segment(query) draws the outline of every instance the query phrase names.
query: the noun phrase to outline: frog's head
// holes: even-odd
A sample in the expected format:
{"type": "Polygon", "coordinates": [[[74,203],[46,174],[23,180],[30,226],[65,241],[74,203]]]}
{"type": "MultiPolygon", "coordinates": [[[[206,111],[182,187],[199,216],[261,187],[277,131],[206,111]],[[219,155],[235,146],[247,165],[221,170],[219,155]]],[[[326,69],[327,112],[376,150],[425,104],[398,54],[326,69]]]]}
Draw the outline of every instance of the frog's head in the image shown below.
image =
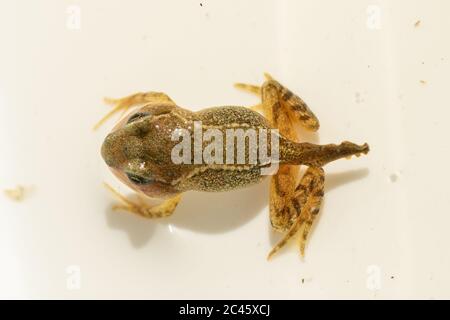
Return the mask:
{"type": "Polygon", "coordinates": [[[176,124],[174,118],[170,112],[175,106],[169,105],[147,105],[131,113],[119,122],[105,139],[101,149],[101,153],[103,158],[112,171],[120,180],[133,189],[154,198],[167,198],[179,193],[174,185],[176,180],[183,174],[182,169],[175,167],[170,158],[172,148],[171,133],[176,124]]]}

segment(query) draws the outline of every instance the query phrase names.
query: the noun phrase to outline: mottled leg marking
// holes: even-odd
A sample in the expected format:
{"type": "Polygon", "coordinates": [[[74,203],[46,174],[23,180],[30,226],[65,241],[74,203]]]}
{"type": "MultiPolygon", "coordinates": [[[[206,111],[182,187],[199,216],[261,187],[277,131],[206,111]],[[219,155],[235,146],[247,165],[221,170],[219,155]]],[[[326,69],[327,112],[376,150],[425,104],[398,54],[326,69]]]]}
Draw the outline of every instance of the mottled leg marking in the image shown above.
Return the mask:
{"type": "Polygon", "coordinates": [[[321,202],[324,194],[324,173],[323,168],[309,167],[303,176],[295,191],[295,198],[291,200],[293,202],[293,206],[297,212],[296,218],[287,225],[289,229],[285,236],[278,242],[270,252],[268,256],[268,259],[274,255],[278,251],[297,233],[304,223],[304,227],[302,235],[300,239],[300,252],[302,256],[304,256],[305,248],[310,229],[320,209],[321,202]]]}
{"type": "Polygon", "coordinates": [[[262,87],[250,84],[240,83],[236,83],[235,87],[242,90],[250,92],[257,95],[264,94],[265,87],[272,87],[276,92],[280,104],[291,117],[293,120],[297,120],[302,126],[311,131],[317,131],[320,125],[318,119],[301,98],[293,93],[287,88],[280,84],[278,81],[274,80],[272,76],[267,73],[263,74],[267,80],[262,87]]]}
{"type": "Polygon", "coordinates": [[[310,230],[312,225],[320,210],[320,208],[324,194],[324,188],[325,176],[323,168],[311,167],[306,171],[305,175],[308,174],[308,177],[303,177],[302,180],[306,180],[302,187],[296,189],[302,189],[307,191],[302,191],[298,190],[299,195],[303,192],[308,200],[310,205],[308,210],[302,210],[302,213],[299,215],[305,214],[305,224],[304,229],[302,235],[300,239],[300,252],[303,257],[305,253],[305,248],[310,230]],[[309,189],[304,188],[308,185],[308,180],[310,180],[309,185],[309,189]]]}
{"type": "Polygon", "coordinates": [[[153,102],[173,102],[166,94],[159,92],[146,92],[144,93],[138,93],[122,98],[118,99],[114,99],[105,97],[104,99],[105,103],[114,105],[113,109],[109,112],[95,125],[93,129],[95,130],[100,127],[103,123],[116,113],[120,111],[124,113],[134,106],[141,104],[153,102]]]}
{"type": "Polygon", "coordinates": [[[165,201],[158,205],[151,207],[146,204],[142,200],[137,203],[132,201],[117,191],[109,185],[105,183],[105,187],[113,193],[121,202],[121,203],[113,206],[113,210],[124,210],[142,217],[149,218],[160,218],[169,216],[173,213],[181,198],[181,194],[177,195],[174,197],[165,201]]]}
{"type": "MultiPolygon", "coordinates": [[[[297,233],[301,226],[305,224],[302,241],[299,247],[303,255],[306,241],[312,223],[320,205],[320,201],[323,195],[323,184],[324,178],[323,169],[310,167],[306,172],[297,186],[299,166],[291,165],[280,165],[278,172],[271,178],[270,189],[270,220],[274,229],[281,232],[287,232],[283,238],[272,250],[269,254],[269,258],[290,240],[289,239],[297,233]]],[[[238,83],[234,86],[240,89],[261,95],[262,103],[262,111],[273,127],[278,129],[280,134],[294,141],[299,142],[295,128],[297,122],[308,130],[315,131],[319,129],[319,121],[303,100],[279,83],[266,73],[265,76],[266,80],[262,86],[238,83]]]]}
{"type": "MultiPolygon", "coordinates": [[[[298,213],[296,209],[295,194],[295,190],[297,183],[299,171],[299,166],[291,165],[280,165],[277,173],[271,177],[269,201],[270,215],[270,220],[274,229],[280,232],[286,232],[291,226],[293,221],[298,217],[298,213]]],[[[271,122],[273,127],[277,128],[282,135],[294,141],[298,141],[294,123],[280,103],[279,92],[277,86],[273,85],[272,80],[267,80],[262,88],[262,103],[265,116],[271,122]]]]}
{"type": "Polygon", "coordinates": [[[269,212],[271,225],[277,232],[284,232],[288,230],[292,224],[292,223],[298,216],[298,211],[296,208],[297,204],[294,200],[296,182],[298,174],[298,166],[282,165],[279,169],[277,173],[272,177],[270,182],[269,205],[269,212]]]}
{"type": "Polygon", "coordinates": [[[263,85],[263,91],[265,86],[274,87],[277,92],[279,100],[281,105],[289,115],[294,121],[298,121],[302,126],[308,130],[313,131],[317,131],[320,125],[318,119],[303,100],[298,96],[293,93],[288,89],[272,78],[271,80],[266,81],[263,85]]]}

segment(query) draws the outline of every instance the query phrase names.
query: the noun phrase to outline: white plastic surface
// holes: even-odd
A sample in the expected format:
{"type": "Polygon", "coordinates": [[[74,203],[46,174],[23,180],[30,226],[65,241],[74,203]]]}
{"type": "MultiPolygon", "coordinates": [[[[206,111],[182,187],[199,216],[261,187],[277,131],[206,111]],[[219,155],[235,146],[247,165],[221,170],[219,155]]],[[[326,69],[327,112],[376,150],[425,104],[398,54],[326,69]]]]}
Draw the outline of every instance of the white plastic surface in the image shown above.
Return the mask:
{"type": "Polygon", "coordinates": [[[0,6],[0,189],[21,185],[34,187],[19,204],[0,194],[0,298],[280,298],[299,299],[326,298],[450,298],[450,278],[449,144],[450,6],[449,1],[211,1],[86,1],[1,1],[0,6]],[[300,260],[295,241],[267,263],[266,256],[278,235],[273,235],[268,224],[268,182],[248,189],[222,194],[187,193],[173,216],[165,221],[148,221],[109,210],[115,200],[101,185],[105,180],[126,193],[132,193],[110,173],[98,150],[114,119],[94,133],[90,128],[109,108],[101,102],[103,96],[119,97],[139,91],[154,90],[167,92],[179,105],[193,110],[216,105],[252,105],[259,100],[231,87],[237,81],[260,84],[265,70],[302,97],[321,120],[321,130],[313,141],[327,143],[344,141],[369,142],[372,151],[367,156],[338,161],[327,166],[325,202],[308,244],[305,261],[300,260]]]}

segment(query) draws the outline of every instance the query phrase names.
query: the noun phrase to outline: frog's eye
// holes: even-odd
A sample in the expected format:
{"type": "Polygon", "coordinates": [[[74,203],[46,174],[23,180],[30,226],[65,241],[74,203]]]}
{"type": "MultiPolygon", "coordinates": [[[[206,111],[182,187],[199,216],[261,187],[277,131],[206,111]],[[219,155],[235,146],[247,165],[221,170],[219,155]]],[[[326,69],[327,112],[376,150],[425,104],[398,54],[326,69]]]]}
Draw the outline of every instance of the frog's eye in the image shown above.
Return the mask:
{"type": "Polygon", "coordinates": [[[150,178],[145,177],[132,173],[126,172],[126,174],[129,180],[135,184],[140,185],[145,185],[154,182],[154,180],[150,178]]]}
{"type": "Polygon", "coordinates": [[[137,120],[147,116],[151,114],[147,112],[137,112],[134,114],[128,119],[127,124],[129,124],[137,120]]]}

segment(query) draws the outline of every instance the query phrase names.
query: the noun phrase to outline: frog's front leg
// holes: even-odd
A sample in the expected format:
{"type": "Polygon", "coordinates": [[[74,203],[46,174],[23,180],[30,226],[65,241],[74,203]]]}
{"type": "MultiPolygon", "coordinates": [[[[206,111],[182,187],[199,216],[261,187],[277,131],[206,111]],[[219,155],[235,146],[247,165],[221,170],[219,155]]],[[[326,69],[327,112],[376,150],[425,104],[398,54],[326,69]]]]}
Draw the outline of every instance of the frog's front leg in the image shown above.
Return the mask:
{"type": "Polygon", "coordinates": [[[113,109],[108,112],[94,127],[94,131],[98,128],[107,120],[113,115],[121,110],[124,113],[128,111],[131,108],[137,105],[156,102],[174,103],[169,96],[163,93],[159,92],[146,92],[144,93],[136,93],[123,98],[115,99],[105,97],[104,100],[106,103],[114,105],[113,109]]]}
{"type": "Polygon", "coordinates": [[[160,218],[170,216],[174,211],[176,207],[181,199],[181,194],[176,195],[172,198],[165,200],[160,204],[155,206],[148,206],[141,198],[137,198],[141,201],[135,202],[131,200],[125,196],[121,194],[109,185],[105,183],[105,187],[111,191],[120,201],[121,203],[113,206],[113,210],[124,210],[131,213],[136,214],[142,217],[149,218],[160,218]]]}

